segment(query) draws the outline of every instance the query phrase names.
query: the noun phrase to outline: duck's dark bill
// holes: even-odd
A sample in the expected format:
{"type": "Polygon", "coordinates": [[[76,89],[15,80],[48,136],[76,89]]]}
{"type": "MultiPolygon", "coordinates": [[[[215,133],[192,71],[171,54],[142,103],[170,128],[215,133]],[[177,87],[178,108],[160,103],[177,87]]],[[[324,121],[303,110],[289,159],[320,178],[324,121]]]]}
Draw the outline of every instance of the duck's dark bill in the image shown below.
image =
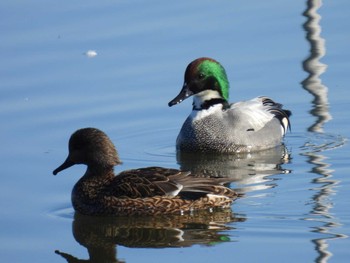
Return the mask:
{"type": "Polygon", "coordinates": [[[53,171],[53,175],[57,175],[57,173],[61,172],[61,171],[70,167],[74,165],[76,163],[74,163],[70,160],[68,159],[70,158],[67,158],[64,163],[57,168],[53,171]]]}
{"type": "Polygon", "coordinates": [[[183,87],[179,94],[172,100],[168,103],[169,108],[170,107],[179,103],[180,103],[187,98],[193,95],[193,93],[188,87],[186,83],[183,86],[183,87]]]}

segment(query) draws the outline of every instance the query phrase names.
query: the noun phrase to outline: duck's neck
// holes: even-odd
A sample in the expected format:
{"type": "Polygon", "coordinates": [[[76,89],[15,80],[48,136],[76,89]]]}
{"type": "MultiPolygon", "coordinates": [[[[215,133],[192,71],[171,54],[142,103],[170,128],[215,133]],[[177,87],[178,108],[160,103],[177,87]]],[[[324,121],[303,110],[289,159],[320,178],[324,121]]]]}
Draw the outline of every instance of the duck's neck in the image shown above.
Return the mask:
{"type": "Polygon", "coordinates": [[[93,168],[89,167],[84,175],[76,184],[73,189],[72,194],[72,203],[75,210],[83,214],[98,214],[99,205],[103,198],[103,194],[105,190],[111,183],[115,177],[113,167],[107,167],[93,168]]]}
{"type": "Polygon", "coordinates": [[[94,168],[88,167],[86,172],[82,178],[78,181],[73,190],[73,193],[80,198],[87,200],[91,200],[97,197],[102,190],[112,181],[115,176],[114,172],[113,167],[98,168],[94,168]]]}
{"type": "Polygon", "coordinates": [[[206,90],[194,95],[193,102],[193,110],[204,110],[208,109],[212,106],[219,104],[223,104],[223,109],[225,109],[229,107],[229,103],[220,95],[218,91],[214,90],[206,90]]]}
{"type": "Polygon", "coordinates": [[[84,176],[86,178],[107,178],[114,177],[114,167],[112,166],[88,166],[86,172],[84,176]]]}

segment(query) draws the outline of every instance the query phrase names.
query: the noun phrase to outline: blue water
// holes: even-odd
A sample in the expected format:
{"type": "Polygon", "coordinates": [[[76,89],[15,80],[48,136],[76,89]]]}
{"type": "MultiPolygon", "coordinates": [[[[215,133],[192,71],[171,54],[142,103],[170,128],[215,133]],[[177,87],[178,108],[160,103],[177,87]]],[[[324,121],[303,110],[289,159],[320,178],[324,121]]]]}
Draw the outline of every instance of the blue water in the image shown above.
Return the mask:
{"type": "Polygon", "coordinates": [[[219,259],[241,262],[348,262],[350,255],[349,143],[350,131],[348,118],[350,70],[349,1],[258,1],[133,1],[5,1],[0,2],[0,117],[2,121],[0,155],[2,172],[0,190],[0,262],[66,262],[65,258],[55,253],[56,249],[80,259],[98,258],[96,262],[111,262],[116,259],[127,262],[215,262],[219,259]],[[84,170],[84,166],[76,166],[55,177],[51,173],[66,158],[69,135],[77,129],[88,126],[100,128],[108,134],[116,145],[124,164],[115,171],[154,165],[203,171],[232,177],[236,181],[230,186],[245,195],[232,205],[232,214],[203,215],[191,218],[154,219],[131,222],[80,218],[74,215],[70,200],[71,189],[84,170]],[[292,130],[285,138],[285,148],[239,157],[179,156],[175,150],[175,140],[181,126],[191,109],[191,99],[171,108],[166,105],[181,89],[185,67],[191,60],[203,56],[213,57],[225,66],[231,84],[230,101],[237,101],[267,94],[293,112],[292,130]],[[86,53],[91,49],[98,54],[90,58],[86,53]],[[103,243],[102,251],[92,249],[103,243]],[[172,242],[159,237],[170,236],[172,242]]]}

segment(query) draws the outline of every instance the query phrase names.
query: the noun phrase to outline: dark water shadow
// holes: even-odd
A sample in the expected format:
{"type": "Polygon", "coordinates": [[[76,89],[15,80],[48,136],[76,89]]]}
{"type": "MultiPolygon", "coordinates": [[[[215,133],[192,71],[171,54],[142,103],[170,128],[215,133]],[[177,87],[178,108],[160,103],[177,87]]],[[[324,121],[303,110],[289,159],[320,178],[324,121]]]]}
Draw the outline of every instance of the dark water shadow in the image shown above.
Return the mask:
{"type": "Polygon", "coordinates": [[[251,153],[241,153],[232,155],[226,154],[209,154],[177,152],[177,160],[182,170],[186,170],[214,177],[229,177],[235,185],[235,190],[243,193],[275,187],[276,185],[273,179],[269,179],[269,176],[278,174],[289,173],[290,170],[283,169],[282,164],[288,163],[290,159],[290,156],[285,146],[281,146],[263,151],[251,153]]]}
{"type": "Polygon", "coordinates": [[[117,245],[133,248],[151,248],[190,247],[194,245],[213,246],[226,242],[233,242],[232,237],[232,233],[234,229],[233,222],[241,222],[246,220],[243,216],[235,217],[230,209],[210,211],[198,211],[192,214],[184,215],[178,215],[148,216],[144,217],[140,216],[128,217],[100,217],[86,216],[75,213],[72,228],[73,235],[76,241],[81,245],[87,248],[90,259],[79,259],[74,256],[56,249],[55,253],[61,256],[69,262],[97,262],[101,263],[106,262],[126,262],[117,258],[117,245]]]}
{"type": "Polygon", "coordinates": [[[320,226],[315,226],[312,231],[321,234],[323,237],[311,240],[314,245],[317,256],[314,262],[327,262],[332,257],[332,253],[329,249],[329,241],[335,239],[346,238],[346,235],[339,233],[335,233],[335,229],[339,226],[338,219],[329,211],[334,207],[330,197],[337,192],[336,187],[341,182],[332,177],[333,170],[329,169],[330,164],[326,162],[327,157],[322,152],[343,146],[345,142],[344,137],[324,133],[324,124],[332,119],[329,109],[328,94],[328,88],[322,83],[321,76],[327,69],[327,65],[319,61],[326,53],[325,40],[321,36],[320,16],[318,11],[322,4],[321,0],[308,0],[306,9],[303,15],[307,20],[303,26],[306,33],[306,39],[310,45],[310,54],[302,63],[304,69],[308,74],[307,78],[301,82],[303,88],[313,96],[312,107],[310,114],[316,118],[315,122],[310,125],[307,129],[310,133],[310,137],[301,148],[301,155],[308,157],[307,162],[313,166],[311,172],[317,176],[311,182],[316,186],[311,189],[315,192],[312,198],[313,207],[308,216],[303,220],[318,222],[320,226]]]}

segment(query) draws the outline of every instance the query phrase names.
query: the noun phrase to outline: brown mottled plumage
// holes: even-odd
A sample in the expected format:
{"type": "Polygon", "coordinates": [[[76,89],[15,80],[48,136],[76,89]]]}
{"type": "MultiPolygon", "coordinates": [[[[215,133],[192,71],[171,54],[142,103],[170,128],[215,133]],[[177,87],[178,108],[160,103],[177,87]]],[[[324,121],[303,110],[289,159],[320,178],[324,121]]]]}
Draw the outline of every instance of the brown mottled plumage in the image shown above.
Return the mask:
{"type": "Polygon", "coordinates": [[[69,141],[69,155],[63,164],[53,171],[53,175],[75,164],[87,164],[87,171],[74,187],[72,193],[72,201],[74,209],[82,214],[93,215],[151,215],[160,214],[181,213],[199,209],[206,209],[216,207],[228,207],[238,195],[232,190],[222,185],[230,180],[226,178],[210,178],[191,175],[191,173],[168,168],[154,167],[143,168],[125,171],[115,176],[113,167],[121,163],[114,145],[105,133],[95,128],[85,128],[74,132],[69,141]]]}

